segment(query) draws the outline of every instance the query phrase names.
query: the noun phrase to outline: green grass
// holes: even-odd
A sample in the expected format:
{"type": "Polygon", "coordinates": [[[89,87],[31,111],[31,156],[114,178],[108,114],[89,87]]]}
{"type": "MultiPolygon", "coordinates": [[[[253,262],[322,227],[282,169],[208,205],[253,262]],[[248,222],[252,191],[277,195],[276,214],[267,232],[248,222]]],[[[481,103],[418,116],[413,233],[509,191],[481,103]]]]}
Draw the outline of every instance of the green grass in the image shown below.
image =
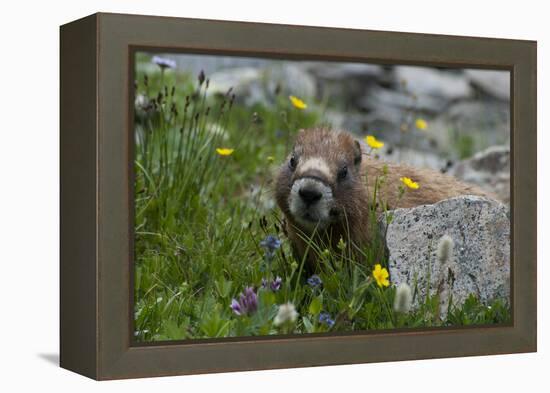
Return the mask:
{"type": "MultiPolygon", "coordinates": [[[[195,76],[171,72],[145,72],[137,67],[137,94],[149,97],[150,108],[136,110],[135,207],[135,332],[137,341],[149,341],[294,333],[311,333],[416,327],[482,324],[507,322],[510,317],[508,308],[499,301],[487,308],[472,297],[460,308],[452,307],[446,319],[439,318],[439,299],[435,296],[426,298],[416,311],[405,314],[393,311],[394,286],[380,288],[371,275],[375,263],[386,264],[369,256],[364,264],[355,263],[343,238],[341,250],[331,252],[312,244],[310,251],[317,254],[320,262],[318,275],[323,284],[313,287],[308,284],[303,261],[295,260],[283,232],[280,213],[272,202],[272,180],[278,163],[283,162],[297,128],[312,126],[322,121],[320,112],[310,108],[305,111],[293,108],[287,97],[279,96],[270,104],[248,107],[238,104],[231,93],[215,96],[208,94],[205,80],[200,86],[195,76]],[[231,308],[232,299],[238,299],[246,287],[253,287],[258,301],[257,310],[249,315],[237,315],[231,308]],[[280,305],[294,303],[298,316],[295,322],[276,326],[274,321],[280,305]],[[281,245],[271,258],[260,243],[269,234],[281,239],[281,245]],[[217,155],[216,148],[234,148],[233,154],[226,156],[217,155]],[[278,277],[282,278],[280,288],[275,291],[268,284],[278,277]],[[262,279],[268,282],[267,288],[262,287],[262,279]]],[[[142,56],[137,59],[145,63],[149,58],[142,56]]]]}

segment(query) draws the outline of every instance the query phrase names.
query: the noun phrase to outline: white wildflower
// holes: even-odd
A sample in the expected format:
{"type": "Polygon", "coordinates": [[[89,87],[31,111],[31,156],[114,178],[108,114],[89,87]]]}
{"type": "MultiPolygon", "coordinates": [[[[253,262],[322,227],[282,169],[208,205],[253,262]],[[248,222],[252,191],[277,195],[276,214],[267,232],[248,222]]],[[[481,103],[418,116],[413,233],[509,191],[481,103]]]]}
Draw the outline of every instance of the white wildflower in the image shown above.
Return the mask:
{"type": "Polygon", "coordinates": [[[147,96],[146,96],[142,94],[137,94],[135,100],[135,104],[136,108],[142,109],[144,110],[149,106],[150,102],[147,96]]]}
{"type": "Polygon", "coordinates": [[[294,323],[298,317],[298,313],[295,308],[294,304],[290,303],[283,304],[279,306],[277,314],[274,319],[274,323],[277,327],[286,323],[294,323]]]}

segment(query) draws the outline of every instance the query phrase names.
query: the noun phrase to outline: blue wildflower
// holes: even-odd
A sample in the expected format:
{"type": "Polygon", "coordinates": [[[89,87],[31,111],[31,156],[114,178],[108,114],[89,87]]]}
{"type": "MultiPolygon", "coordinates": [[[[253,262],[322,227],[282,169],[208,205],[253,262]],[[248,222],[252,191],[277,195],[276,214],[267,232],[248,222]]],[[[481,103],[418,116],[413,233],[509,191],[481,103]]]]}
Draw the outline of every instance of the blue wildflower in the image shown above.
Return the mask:
{"type": "Polygon", "coordinates": [[[280,248],[281,244],[281,241],[276,237],[272,235],[268,235],[267,237],[260,242],[260,246],[264,248],[266,252],[266,257],[270,259],[274,256],[276,250],[280,248]]]}
{"type": "Polygon", "coordinates": [[[159,56],[155,56],[152,58],[152,62],[157,65],[163,70],[167,68],[175,68],[176,64],[175,60],[170,59],[161,57],[159,56]]]}
{"type": "Polygon", "coordinates": [[[335,323],[335,321],[331,318],[330,314],[326,312],[322,312],[319,317],[319,323],[327,325],[330,329],[335,323]]]}
{"type": "Polygon", "coordinates": [[[318,286],[322,285],[322,281],[320,277],[317,275],[313,275],[307,279],[307,283],[313,288],[320,287],[318,286]]]}
{"type": "Polygon", "coordinates": [[[236,315],[250,315],[256,312],[258,305],[258,301],[257,296],[252,287],[248,287],[239,295],[239,300],[233,299],[230,306],[233,311],[236,315]]]}

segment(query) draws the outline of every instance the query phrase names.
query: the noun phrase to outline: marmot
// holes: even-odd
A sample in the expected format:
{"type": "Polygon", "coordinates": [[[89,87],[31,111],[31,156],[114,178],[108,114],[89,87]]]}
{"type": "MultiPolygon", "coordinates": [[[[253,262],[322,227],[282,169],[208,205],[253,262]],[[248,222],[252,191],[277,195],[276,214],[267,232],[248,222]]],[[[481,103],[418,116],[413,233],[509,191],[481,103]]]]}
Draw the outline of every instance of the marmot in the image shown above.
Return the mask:
{"type": "MultiPolygon", "coordinates": [[[[462,183],[450,176],[431,170],[390,163],[375,159],[369,151],[370,148],[347,132],[318,128],[300,131],[296,139],[295,144],[285,163],[281,166],[275,185],[276,200],[286,219],[286,232],[299,262],[306,252],[307,246],[303,239],[304,235],[309,236],[314,232],[323,250],[327,245],[335,250],[341,238],[352,242],[356,250],[367,244],[373,235],[373,205],[381,212],[380,202],[387,205],[383,208],[391,209],[436,203],[441,200],[460,195],[478,195],[488,197],[487,193],[474,186],[462,183]],[[403,192],[404,185],[400,179],[405,177],[410,178],[420,186],[416,189],[407,189],[403,192]],[[375,182],[385,176],[383,184],[379,186],[377,200],[373,201],[375,182]]],[[[316,256],[314,251],[309,250],[307,254],[307,265],[309,271],[315,270],[316,256]]]]}

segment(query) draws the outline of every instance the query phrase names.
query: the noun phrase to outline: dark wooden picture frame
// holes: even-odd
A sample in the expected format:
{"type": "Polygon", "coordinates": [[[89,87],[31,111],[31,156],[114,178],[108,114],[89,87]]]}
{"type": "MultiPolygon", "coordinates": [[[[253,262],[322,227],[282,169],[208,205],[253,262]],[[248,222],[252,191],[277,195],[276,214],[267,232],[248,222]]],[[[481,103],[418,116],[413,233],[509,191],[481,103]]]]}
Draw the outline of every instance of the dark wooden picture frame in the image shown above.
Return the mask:
{"type": "Polygon", "coordinates": [[[60,315],[61,337],[60,362],[62,367],[99,380],[213,372],[266,369],[525,352],[536,351],[537,324],[536,309],[536,42],[528,41],[246,23],[99,13],[65,25],[61,27],[61,273],[60,315]],[[133,137],[131,133],[133,54],[137,47],[176,52],[228,54],[291,59],[319,59],[391,64],[402,64],[497,69],[511,71],[511,203],[512,235],[511,293],[512,325],[504,326],[358,332],[346,334],[267,336],[140,345],[135,345],[132,332],[133,314],[133,254],[132,249],[133,227],[132,155],[133,137]]]}

